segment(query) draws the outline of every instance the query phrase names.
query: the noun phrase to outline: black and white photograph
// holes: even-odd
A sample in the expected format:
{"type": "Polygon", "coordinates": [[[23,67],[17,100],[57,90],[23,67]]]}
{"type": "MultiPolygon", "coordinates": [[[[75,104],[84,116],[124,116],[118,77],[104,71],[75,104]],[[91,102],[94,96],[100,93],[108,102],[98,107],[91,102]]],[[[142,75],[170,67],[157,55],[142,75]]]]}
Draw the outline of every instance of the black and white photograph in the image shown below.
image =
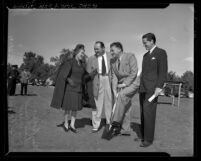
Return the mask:
{"type": "Polygon", "coordinates": [[[170,3],[167,7],[161,8],[8,8],[7,59],[7,76],[6,81],[7,85],[8,145],[8,152],[66,152],[88,152],[92,153],[113,152],[123,152],[144,153],[164,153],[172,157],[194,157],[194,3],[170,3]]]}

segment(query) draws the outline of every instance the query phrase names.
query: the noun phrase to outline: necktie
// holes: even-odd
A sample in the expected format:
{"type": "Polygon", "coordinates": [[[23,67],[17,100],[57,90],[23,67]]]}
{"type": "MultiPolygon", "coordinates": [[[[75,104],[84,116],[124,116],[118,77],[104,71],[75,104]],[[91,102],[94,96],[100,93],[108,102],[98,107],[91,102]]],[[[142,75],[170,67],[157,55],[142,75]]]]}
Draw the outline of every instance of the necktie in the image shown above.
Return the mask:
{"type": "Polygon", "coordinates": [[[104,57],[102,55],[102,75],[106,74],[106,69],[104,57]]]}

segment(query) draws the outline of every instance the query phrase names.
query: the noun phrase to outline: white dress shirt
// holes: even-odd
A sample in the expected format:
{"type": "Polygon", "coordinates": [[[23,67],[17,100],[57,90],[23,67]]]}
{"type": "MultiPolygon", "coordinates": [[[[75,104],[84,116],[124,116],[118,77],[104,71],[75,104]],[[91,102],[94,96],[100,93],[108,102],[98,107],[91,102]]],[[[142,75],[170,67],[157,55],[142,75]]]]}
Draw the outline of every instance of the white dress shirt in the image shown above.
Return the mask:
{"type": "Polygon", "coordinates": [[[156,46],[155,44],[152,48],[151,50],[150,48],[150,55],[156,47],[156,46]]]}
{"type": "MultiPolygon", "coordinates": [[[[101,74],[102,74],[102,56],[99,56],[98,59],[98,66],[99,68],[98,73],[101,74]]],[[[108,67],[107,60],[107,56],[105,52],[103,55],[104,61],[105,59],[106,73],[108,73],[108,67]]]]}

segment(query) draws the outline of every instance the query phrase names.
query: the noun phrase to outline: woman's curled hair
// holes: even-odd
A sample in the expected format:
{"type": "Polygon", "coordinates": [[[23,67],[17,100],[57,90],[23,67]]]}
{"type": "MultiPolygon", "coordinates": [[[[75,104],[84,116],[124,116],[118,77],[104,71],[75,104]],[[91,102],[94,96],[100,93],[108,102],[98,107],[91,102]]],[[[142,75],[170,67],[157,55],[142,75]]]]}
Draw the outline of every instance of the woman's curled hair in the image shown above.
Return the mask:
{"type": "Polygon", "coordinates": [[[73,51],[74,55],[73,53],[74,58],[82,48],[84,51],[85,47],[83,44],[77,44],[74,50],[73,51]]]}

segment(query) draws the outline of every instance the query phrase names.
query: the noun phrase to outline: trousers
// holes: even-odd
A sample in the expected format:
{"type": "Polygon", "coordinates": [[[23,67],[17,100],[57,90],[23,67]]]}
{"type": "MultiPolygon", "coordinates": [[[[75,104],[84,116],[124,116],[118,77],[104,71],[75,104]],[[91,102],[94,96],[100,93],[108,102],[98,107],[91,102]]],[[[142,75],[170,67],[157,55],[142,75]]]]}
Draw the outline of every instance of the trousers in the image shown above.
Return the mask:
{"type": "Polygon", "coordinates": [[[103,111],[104,110],[106,121],[108,125],[110,123],[110,119],[112,110],[112,95],[111,88],[108,76],[104,76],[100,75],[99,80],[100,78],[100,83],[98,96],[97,98],[93,98],[95,99],[96,109],[92,111],[92,122],[93,128],[94,128],[98,129],[100,125],[101,121],[101,119],[103,111]]]}
{"type": "Polygon", "coordinates": [[[140,101],[140,105],[141,121],[141,130],[142,138],[147,141],[152,142],[153,142],[154,138],[155,127],[156,113],[157,103],[158,97],[155,98],[152,102],[148,102],[148,100],[152,95],[154,93],[146,93],[142,92],[144,93],[140,93],[139,97],[140,101]]]}
{"type": "Polygon", "coordinates": [[[23,95],[23,92],[26,96],[27,94],[27,83],[21,83],[21,95],[23,95]]]}
{"type": "Polygon", "coordinates": [[[129,86],[124,88],[121,90],[119,92],[116,102],[116,107],[114,113],[114,115],[112,121],[118,122],[121,123],[122,127],[122,130],[129,132],[130,132],[130,115],[132,108],[131,104],[132,105],[131,101],[134,95],[138,92],[139,84],[137,81],[135,82],[129,86]]]}

